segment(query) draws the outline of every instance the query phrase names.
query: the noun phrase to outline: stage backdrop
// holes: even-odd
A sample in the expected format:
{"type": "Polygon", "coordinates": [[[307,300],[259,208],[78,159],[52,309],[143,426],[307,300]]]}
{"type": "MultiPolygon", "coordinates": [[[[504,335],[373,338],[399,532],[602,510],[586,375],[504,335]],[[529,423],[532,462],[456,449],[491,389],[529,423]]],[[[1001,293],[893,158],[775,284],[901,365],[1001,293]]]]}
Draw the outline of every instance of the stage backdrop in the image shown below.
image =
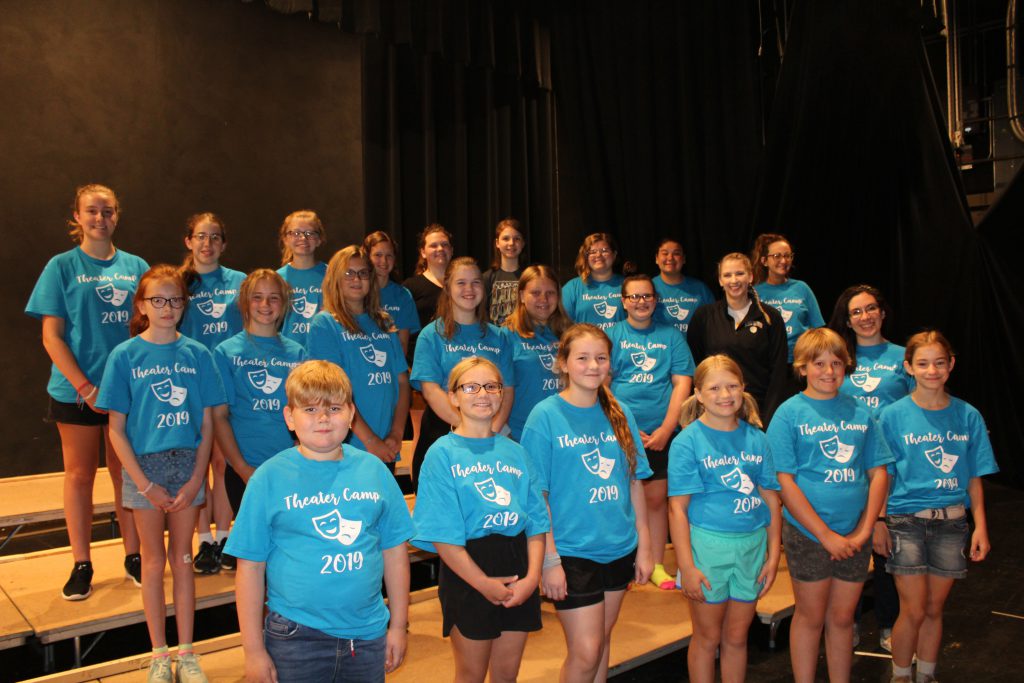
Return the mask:
{"type": "Polygon", "coordinates": [[[49,362],[40,344],[40,324],[22,313],[33,284],[50,256],[72,247],[65,227],[75,186],[93,181],[108,184],[118,192],[123,210],[115,244],[154,263],[182,259],[184,222],[189,214],[209,210],[222,215],[230,233],[224,264],[245,271],[257,266],[279,266],[277,236],[282,217],[296,208],[314,208],[323,217],[329,236],[323,255],[364,235],[361,135],[360,40],[335,28],[268,11],[261,3],[129,0],[5,2],[0,18],[0,85],[6,100],[0,132],[0,185],[3,189],[0,259],[3,371],[0,375],[0,432],[5,435],[0,477],[62,469],[55,426],[43,423],[49,362]]]}

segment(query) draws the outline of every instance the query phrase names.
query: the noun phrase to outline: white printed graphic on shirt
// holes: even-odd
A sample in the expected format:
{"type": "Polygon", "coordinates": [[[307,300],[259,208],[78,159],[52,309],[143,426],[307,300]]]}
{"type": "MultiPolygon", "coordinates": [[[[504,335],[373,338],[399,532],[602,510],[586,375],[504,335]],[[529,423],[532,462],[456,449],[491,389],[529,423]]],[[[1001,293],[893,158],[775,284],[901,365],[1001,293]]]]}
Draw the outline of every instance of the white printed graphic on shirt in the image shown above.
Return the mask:
{"type": "Polygon", "coordinates": [[[495,503],[502,506],[509,506],[511,499],[511,492],[497,484],[492,477],[480,482],[475,482],[474,486],[485,500],[495,503]]]}
{"type": "Polygon", "coordinates": [[[213,318],[218,319],[222,317],[226,309],[227,305],[226,303],[217,303],[212,300],[214,299],[207,299],[197,304],[197,309],[202,313],[213,318]]]}
{"type": "Polygon", "coordinates": [[[825,440],[819,441],[820,448],[827,458],[832,459],[841,464],[847,463],[852,457],[854,450],[854,446],[841,443],[838,436],[835,435],[830,438],[825,440]]]}
{"type": "Polygon", "coordinates": [[[609,320],[613,318],[617,311],[618,307],[616,306],[610,305],[606,302],[599,302],[592,305],[597,314],[609,320]]]}
{"type": "Polygon", "coordinates": [[[248,378],[252,386],[260,390],[265,394],[269,395],[274,393],[281,384],[282,379],[269,374],[266,368],[248,372],[248,378]]]}
{"type": "Polygon", "coordinates": [[[778,309],[785,323],[788,323],[793,315],[793,311],[784,309],[780,306],[778,309]]]}
{"type": "Polygon", "coordinates": [[[881,378],[872,376],[867,372],[858,372],[850,375],[850,380],[853,385],[869,393],[874,391],[874,389],[879,385],[881,378]]]}
{"type": "Polygon", "coordinates": [[[944,473],[949,474],[953,469],[960,456],[954,454],[945,452],[941,445],[932,449],[924,451],[924,454],[930,463],[944,473]]]}
{"type": "Polygon", "coordinates": [[[599,449],[595,449],[587,453],[580,455],[585,466],[590,473],[596,475],[605,480],[609,479],[615,464],[615,460],[601,456],[599,449]]]}
{"type": "Polygon", "coordinates": [[[666,312],[672,317],[680,321],[685,320],[691,310],[682,308],[677,304],[667,304],[665,308],[666,312]]]}
{"type": "Polygon", "coordinates": [[[656,364],[657,360],[656,358],[649,356],[643,350],[635,353],[632,353],[630,357],[635,366],[646,372],[650,371],[656,364]]]}
{"type": "Polygon", "coordinates": [[[343,546],[350,546],[357,538],[362,528],[362,521],[354,521],[343,518],[338,510],[334,509],[330,512],[312,519],[316,531],[324,538],[330,540],[338,540],[343,546]]]}
{"type": "Polygon", "coordinates": [[[301,295],[293,298],[292,303],[292,309],[304,318],[309,319],[315,315],[318,307],[316,303],[306,299],[305,295],[301,295]]]}
{"type": "Polygon", "coordinates": [[[108,283],[94,288],[98,296],[103,302],[112,304],[114,306],[121,306],[128,297],[129,291],[116,288],[110,283],[108,283]]]}
{"type": "Polygon", "coordinates": [[[382,367],[386,364],[387,358],[387,352],[378,350],[371,344],[359,348],[359,350],[364,359],[378,367],[382,367]]]}
{"type": "Polygon", "coordinates": [[[161,401],[176,407],[182,405],[187,397],[187,388],[173,385],[170,377],[159,382],[151,384],[151,389],[156,397],[161,401]]]}
{"type": "Polygon", "coordinates": [[[539,354],[538,357],[541,364],[544,369],[548,371],[552,370],[554,366],[554,356],[551,354],[539,354]]]}
{"type": "Polygon", "coordinates": [[[726,474],[720,477],[723,484],[728,487],[738,491],[743,494],[748,495],[754,490],[754,484],[748,475],[741,471],[739,467],[736,467],[726,474]]]}

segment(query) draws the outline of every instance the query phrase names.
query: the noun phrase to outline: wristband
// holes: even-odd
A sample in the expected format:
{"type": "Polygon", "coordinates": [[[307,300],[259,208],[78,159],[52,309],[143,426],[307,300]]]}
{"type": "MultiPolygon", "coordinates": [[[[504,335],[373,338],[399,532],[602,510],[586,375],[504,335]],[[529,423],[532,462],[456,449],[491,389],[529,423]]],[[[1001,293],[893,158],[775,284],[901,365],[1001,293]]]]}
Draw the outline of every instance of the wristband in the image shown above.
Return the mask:
{"type": "Polygon", "coordinates": [[[151,479],[148,485],[148,486],[141,490],[140,489],[140,494],[144,496],[151,490],[154,484],[154,483],[151,479]]]}
{"type": "Polygon", "coordinates": [[[887,520],[885,515],[877,517],[876,522],[886,522],[887,520]]]}
{"type": "Polygon", "coordinates": [[[83,389],[91,384],[91,383],[92,382],[87,379],[83,384],[76,388],[76,393],[80,394],[81,395],[83,389]]]}
{"type": "Polygon", "coordinates": [[[82,401],[86,402],[97,394],[98,388],[93,384],[92,390],[86,395],[82,396],[82,401]]]}
{"type": "Polygon", "coordinates": [[[553,568],[561,565],[561,557],[557,554],[545,554],[543,562],[543,569],[553,568]]]}

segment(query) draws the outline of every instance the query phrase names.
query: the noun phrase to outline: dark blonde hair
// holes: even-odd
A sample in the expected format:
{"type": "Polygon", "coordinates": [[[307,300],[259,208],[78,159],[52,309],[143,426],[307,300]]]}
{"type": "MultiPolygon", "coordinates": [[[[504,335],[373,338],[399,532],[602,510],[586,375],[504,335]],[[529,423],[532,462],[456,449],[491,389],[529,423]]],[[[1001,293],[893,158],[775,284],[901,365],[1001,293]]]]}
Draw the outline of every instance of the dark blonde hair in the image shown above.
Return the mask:
{"type": "Polygon", "coordinates": [[[436,223],[431,223],[424,228],[419,235],[417,239],[418,247],[418,258],[415,269],[415,275],[422,274],[427,268],[427,264],[426,260],[422,254],[422,250],[425,248],[428,236],[433,233],[438,232],[444,234],[451,246],[454,237],[440,224],[436,223]]]}
{"type": "MultiPolygon", "coordinates": [[[[444,274],[443,290],[438,299],[435,324],[438,331],[446,340],[451,340],[456,331],[457,324],[454,317],[454,306],[452,301],[451,284],[457,269],[464,267],[474,267],[479,272],[479,266],[474,258],[465,256],[452,259],[449,263],[444,274]]],[[[488,315],[486,301],[486,297],[482,297],[476,311],[476,316],[482,337],[486,334],[488,325],[488,315]]]]}
{"type": "Polygon", "coordinates": [[[618,253],[618,246],[611,234],[602,232],[596,232],[585,237],[579,249],[575,265],[575,270],[583,282],[588,282],[591,274],[587,253],[592,248],[595,243],[604,241],[612,251],[617,259],[618,253]]]}
{"type": "Polygon", "coordinates": [[[767,257],[769,248],[772,243],[781,241],[787,243],[792,251],[792,245],[787,238],[779,234],[769,233],[765,233],[758,236],[755,241],[750,258],[753,265],[753,283],[758,284],[767,280],[767,267],[762,263],[762,259],[767,257]]]}
{"type": "MultiPolygon", "coordinates": [[[[496,271],[500,269],[502,260],[501,253],[496,243],[501,234],[507,227],[516,230],[522,238],[525,247],[525,237],[520,223],[516,218],[508,217],[503,219],[496,225],[494,233],[495,243],[493,249],[493,255],[491,268],[496,271]]],[[[520,257],[523,257],[521,252],[520,257]]]]}
{"type": "Polygon", "coordinates": [[[292,408],[333,403],[350,404],[352,400],[352,385],[346,373],[336,364],[325,360],[308,360],[293,368],[288,376],[285,386],[288,404],[292,408]]]}
{"type": "MultiPolygon", "coordinates": [[[[739,261],[743,263],[748,272],[752,272],[752,268],[750,259],[747,255],[740,252],[732,252],[722,257],[717,264],[717,271],[720,279],[724,262],[730,260],[739,261]]],[[[752,303],[756,306],[763,316],[766,325],[771,325],[772,321],[764,307],[752,283],[748,288],[748,297],[752,303]]]]}
{"type": "Polygon", "coordinates": [[[72,218],[67,221],[70,239],[79,245],[83,241],[84,233],[82,226],[78,223],[73,214],[80,212],[80,201],[83,196],[87,194],[101,194],[109,196],[113,200],[115,212],[115,224],[121,213],[119,201],[114,191],[106,185],[92,183],[80,186],[76,188],[74,199],[71,205],[72,211],[72,218]]]}
{"type": "MultiPolygon", "coordinates": [[[[718,371],[723,371],[732,374],[739,380],[740,384],[745,386],[742,370],[734,360],[725,354],[715,354],[704,359],[698,366],[694,374],[693,385],[696,390],[702,390],[709,374],[718,371]]],[[[694,394],[686,399],[681,407],[679,419],[680,426],[684,428],[701,417],[705,411],[704,405],[700,402],[694,394]]],[[[756,401],[749,392],[743,391],[742,398],[742,404],[737,414],[739,418],[758,428],[763,428],[756,401]]]]}
{"type": "MultiPolygon", "coordinates": [[[[185,237],[191,239],[197,226],[204,221],[217,225],[221,229],[222,244],[227,244],[227,233],[226,224],[215,214],[211,212],[203,212],[191,216],[187,219],[185,237]]],[[[195,267],[194,255],[190,250],[186,255],[180,267],[180,271],[189,290],[199,281],[199,275],[195,267]]]]}
{"type": "Polygon", "coordinates": [[[313,210],[299,210],[291,213],[285,217],[279,230],[279,245],[282,255],[282,265],[286,265],[293,260],[294,255],[287,243],[286,238],[286,234],[291,228],[292,221],[297,220],[304,220],[309,222],[319,234],[321,244],[325,242],[327,238],[325,229],[318,215],[313,210]]]}
{"type": "MultiPolygon", "coordinates": [[[[638,446],[635,442],[627,419],[623,410],[608,387],[602,383],[597,390],[598,400],[604,414],[611,426],[621,449],[626,457],[630,476],[635,475],[638,453],[638,446]]],[[[587,337],[592,337],[605,344],[610,358],[612,347],[611,341],[605,332],[596,326],[588,323],[578,323],[571,326],[562,336],[556,358],[560,368],[563,364],[567,365],[572,344],[577,340],[587,337]]],[[[568,386],[568,378],[566,373],[561,373],[562,386],[568,386]]]]}
{"type": "Polygon", "coordinates": [[[836,332],[826,327],[808,329],[800,335],[794,347],[793,354],[793,372],[799,378],[803,376],[801,372],[805,368],[823,353],[830,352],[844,362],[845,372],[849,372],[852,366],[852,361],[845,340],[836,332]]]}
{"type": "Polygon", "coordinates": [[[287,314],[287,307],[291,299],[291,288],[280,274],[270,268],[260,268],[255,270],[246,277],[240,285],[237,301],[243,323],[243,328],[247,329],[251,320],[250,299],[255,288],[260,282],[269,281],[278,287],[282,298],[282,310],[276,322],[276,329],[279,330],[287,314]]]}
{"type": "Polygon", "coordinates": [[[362,332],[355,319],[348,309],[342,292],[345,272],[351,260],[355,258],[363,260],[370,269],[369,290],[364,299],[364,309],[382,332],[391,332],[395,330],[390,315],[380,306],[379,288],[368,257],[361,247],[352,245],[340,250],[333,255],[328,264],[322,286],[323,308],[351,333],[358,334],[362,332]]]}
{"type": "Polygon", "coordinates": [[[381,243],[386,243],[390,244],[395,258],[395,262],[389,275],[389,279],[396,281],[395,270],[397,267],[399,250],[398,245],[392,237],[388,233],[379,230],[371,233],[366,236],[363,241],[362,246],[367,258],[369,258],[374,247],[381,243]]]}
{"type": "Polygon", "coordinates": [[[150,284],[161,282],[170,282],[178,288],[185,301],[181,310],[187,305],[189,294],[183,277],[177,267],[167,264],[158,264],[153,266],[141,276],[133,298],[133,312],[129,324],[130,336],[134,337],[148,329],[150,323],[148,317],[142,311],[144,301],[147,297],[146,291],[150,284]]]}
{"type": "Polygon", "coordinates": [[[952,360],[956,356],[951,344],[945,336],[938,330],[931,329],[920,332],[913,335],[907,340],[904,358],[907,363],[912,365],[914,353],[922,347],[935,344],[943,348],[946,353],[948,359],[952,360]]]}
{"type": "Polygon", "coordinates": [[[547,325],[555,335],[560,337],[571,323],[562,306],[560,291],[560,284],[552,268],[543,264],[536,264],[528,267],[524,270],[518,281],[518,301],[515,309],[504,321],[503,326],[509,328],[525,339],[535,337],[534,322],[526,309],[523,299],[525,288],[532,282],[539,279],[548,279],[555,285],[556,305],[548,320],[547,325]]]}
{"type": "Polygon", "coordinates": [[[479,367],[484,367],[492,371],[499,382],[503,383],[503,377],[497,365],[489,359],[481,356],[472,356],[461,359],[451,370],[448,377],[448,391],[452,393],[456,392],[459,380],[468,372],[473,369],[479,367]]]}

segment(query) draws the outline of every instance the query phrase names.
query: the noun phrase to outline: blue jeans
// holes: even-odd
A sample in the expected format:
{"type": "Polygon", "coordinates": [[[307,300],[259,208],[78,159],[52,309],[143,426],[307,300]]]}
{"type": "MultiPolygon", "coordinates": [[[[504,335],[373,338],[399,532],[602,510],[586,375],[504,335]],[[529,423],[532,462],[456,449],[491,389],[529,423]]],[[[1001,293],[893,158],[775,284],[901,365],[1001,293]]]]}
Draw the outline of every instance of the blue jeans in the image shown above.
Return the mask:
{"type": "Polygon", "coordinates": [[[264,634],[264,643],[277,671],[279,683],[301,682],[318,683],[331,681],[339,683],[383,683],[385,679],[386,636],[371,640],[355,640],[341,639],[292,621],[271,610],[265,619],[264,634]]]}
{"type": "Polygon", "coordinates": [[[967,561],[966,548],[969,537],[969,525],[966,517],[955,519],[922,519],[910,514],[891,514],[886,518],[892,541],[892,556],[887,562],[886,569],[892,575],[914,575],[929,574],[946,578],[961,579],[967,576],[967,561]]]}

